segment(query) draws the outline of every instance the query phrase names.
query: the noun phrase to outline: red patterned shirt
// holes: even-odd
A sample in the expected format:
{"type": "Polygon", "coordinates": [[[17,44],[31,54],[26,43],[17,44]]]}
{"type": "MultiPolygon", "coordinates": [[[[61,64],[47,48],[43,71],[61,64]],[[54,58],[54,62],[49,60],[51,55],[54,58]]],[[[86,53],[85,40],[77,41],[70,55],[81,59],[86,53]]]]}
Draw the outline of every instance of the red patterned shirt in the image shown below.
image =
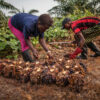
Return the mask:
{"type": "Polygon", "coordinates": [[[100,19],[96,17],[84,17],[86,18],[82,18],[78,20],[72,22],[71,27],[75,34],[77,34],[83,30],[88,29],[86,28],[92,27],[99,23],[100,23],[100,19]]]}

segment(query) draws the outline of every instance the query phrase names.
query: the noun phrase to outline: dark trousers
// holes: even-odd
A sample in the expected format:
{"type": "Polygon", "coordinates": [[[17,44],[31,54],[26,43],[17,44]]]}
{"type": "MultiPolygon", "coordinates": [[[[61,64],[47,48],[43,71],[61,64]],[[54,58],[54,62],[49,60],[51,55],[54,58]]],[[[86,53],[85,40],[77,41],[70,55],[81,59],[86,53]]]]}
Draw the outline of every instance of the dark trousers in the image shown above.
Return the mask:
{"type": "Polygon", "coordinates": [[[83,50],[81,54],[83,56],[87,56],[88,53],[87,48],[87,47],[91,49],[92,51],[96,53],[100,52],[100,51],[93,42],[88,42],[90,43],[85,44],[82,49],[83,50]]]}

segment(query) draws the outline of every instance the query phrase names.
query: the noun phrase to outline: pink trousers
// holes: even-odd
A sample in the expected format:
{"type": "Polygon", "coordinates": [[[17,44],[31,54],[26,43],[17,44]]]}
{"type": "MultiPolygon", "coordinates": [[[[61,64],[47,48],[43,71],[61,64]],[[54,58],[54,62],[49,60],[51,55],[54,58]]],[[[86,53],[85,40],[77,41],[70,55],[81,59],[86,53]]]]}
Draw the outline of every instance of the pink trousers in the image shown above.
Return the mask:
{"type": "Polygon", "coordinates": [[[11,23],[11,17],[8,22],[8,25],[11,31],[16,37],[20,42],[21,44],[21,50],[22,52],[28,49],[29,49],[29,47],[26,42],[24,38],[24,34],[19,30],[14,27],[11,23]]]}

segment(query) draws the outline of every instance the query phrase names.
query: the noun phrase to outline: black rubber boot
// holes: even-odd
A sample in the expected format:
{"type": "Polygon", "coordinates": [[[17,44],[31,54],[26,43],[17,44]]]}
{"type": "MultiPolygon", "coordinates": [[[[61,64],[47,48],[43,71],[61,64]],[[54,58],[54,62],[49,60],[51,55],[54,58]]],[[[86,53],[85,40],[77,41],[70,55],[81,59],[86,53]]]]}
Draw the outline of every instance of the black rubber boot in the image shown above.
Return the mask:
{"type": "Polygon", "coordinates": [[[93,55],[89,55],[92,57],[96,57],[100,56],[100,51],[93,42],[90,42],[86,45],[94,52],[96,53],[93,55]]]}
{"type": "Polygon", "coordinates": [[[78,59],[87,59],[87,56],[81,55],[76,58],[78,59]]]}
{"type": "Polygon", "coordinates": [[[76,58],[78,59],[87,59],[87,45],[84,45],[82,49],[82,51],[81,55],[76,58]]]}
{"type": "Polygon", "coordinates": [[[94,55],[90,55],[90,57],[96,57],[100,56],[100,52],[95,53],[94,55]]]}
{"type": "Polygon", "coordinates": [[[29,49],[23,52],[22,53],[23,60],[26,62],[29,61],[29,62],[33,62],[33,60],[30,54],[29,53],[29,49]]]}

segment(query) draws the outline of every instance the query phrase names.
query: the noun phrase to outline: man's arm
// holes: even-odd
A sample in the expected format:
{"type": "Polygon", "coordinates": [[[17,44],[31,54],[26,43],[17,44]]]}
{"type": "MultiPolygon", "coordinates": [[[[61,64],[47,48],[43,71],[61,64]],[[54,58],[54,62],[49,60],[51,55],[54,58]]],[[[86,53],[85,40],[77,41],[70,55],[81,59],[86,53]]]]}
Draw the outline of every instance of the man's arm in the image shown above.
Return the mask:
{"type": "Polygon", "coordinates": [[[46,52],[48,52],[49,51],[45,41],[44,38],[39,38],[39,42],[46,52]]]}
{"type": "Polygon", "coordinates": [[[80,32],[77,34],[80,40],[78,44],[79,47],[82,48],[85,42],[85,39],[82,33],[80,32]]]}
{"type": "Polygon", "coordinates": [[[48,50],[50,49],[48,49],[45,41],[44,38],[39,38],[39,41],[41,45],[47,53],[47,56],[48,54],[49,58],[53,58],[51,53],[52,52],[48,50]]]}

